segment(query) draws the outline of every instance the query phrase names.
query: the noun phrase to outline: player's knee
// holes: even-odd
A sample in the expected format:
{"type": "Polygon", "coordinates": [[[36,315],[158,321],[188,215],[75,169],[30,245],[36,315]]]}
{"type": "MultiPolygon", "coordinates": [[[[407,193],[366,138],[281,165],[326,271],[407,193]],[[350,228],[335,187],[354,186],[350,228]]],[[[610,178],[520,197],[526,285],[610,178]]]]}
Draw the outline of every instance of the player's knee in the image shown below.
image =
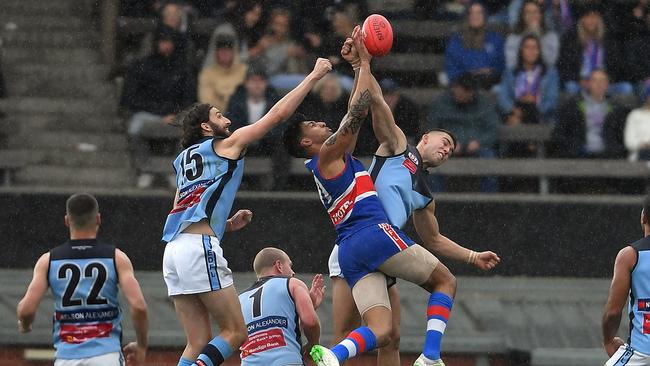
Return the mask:
{"type": "Polygon", "coordinates": [[[399,349],[400,339],[401,335],[399,327],[397,327],[393,326],[391,330],[389,342],[385,347],[391,350],[398,351],[399,349]]]}
{"type": "Polygon", "coordinates": [[[385,324],[376,324],[373,326],[369,326],[375,335],[377,348],[386,347],[391,341],[392,331],[392,327],[390,323],[385,324]]]}
{"type": "Polygon", "coordinates": [[[245,327],[242,329],[238,329],[232,333],[231,340],[231,342],[237,349],[247,340],[248,336],[247,332],[245,327]]]}
{"type": "Polygon", "coordinates": [[[210,333],[202,332],[197,332],[193,334],[188,338],[187,350],[188,348],[189,353],[195,354],[197,355],[201,353],[206,344],[210,342],[212,338],[210,333]]]}

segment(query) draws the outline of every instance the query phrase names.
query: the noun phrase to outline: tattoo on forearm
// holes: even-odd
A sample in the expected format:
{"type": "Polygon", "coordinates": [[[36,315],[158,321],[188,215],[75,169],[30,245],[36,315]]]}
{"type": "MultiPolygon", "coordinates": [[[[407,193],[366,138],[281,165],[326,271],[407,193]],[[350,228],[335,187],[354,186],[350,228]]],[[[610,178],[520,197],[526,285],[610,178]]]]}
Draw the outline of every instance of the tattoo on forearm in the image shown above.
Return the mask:
{"type": "Polygon", "coordinates": [[[367,115],[372,98],[369,90],[365,89],[360,95],[356,103],[350,105],[348,113],[344,117],[342,122],[338,130],[326,140],[325,145],[335,145],[338,135],[348,135],[357,133],[359,130],[363,121],[367,115]]]}

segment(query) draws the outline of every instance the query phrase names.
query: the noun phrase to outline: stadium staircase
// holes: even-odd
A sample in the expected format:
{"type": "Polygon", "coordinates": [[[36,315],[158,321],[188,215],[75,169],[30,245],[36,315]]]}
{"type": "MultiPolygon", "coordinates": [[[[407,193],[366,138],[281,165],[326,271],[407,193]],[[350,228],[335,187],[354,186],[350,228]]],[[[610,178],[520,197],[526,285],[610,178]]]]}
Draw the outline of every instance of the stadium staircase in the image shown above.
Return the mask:
{"type": "Polygon", "coordinates": [[[25,165],[14,173],[13,182],[24,186],[109,188],[130,185],[133,178],[123,125],[116,113],[114,89],[107,79],[110,66],[102,64],[99,52],[101,39],[94,20],[92,2],[73,0],[42,1],[37,0],[3,0],[0,21],[3,43],[2,61],[9,97],[0,101],[0,109],[7,114],[1,129],[8,135],[2,153],[5,160],[19,160],[25,165]]]}

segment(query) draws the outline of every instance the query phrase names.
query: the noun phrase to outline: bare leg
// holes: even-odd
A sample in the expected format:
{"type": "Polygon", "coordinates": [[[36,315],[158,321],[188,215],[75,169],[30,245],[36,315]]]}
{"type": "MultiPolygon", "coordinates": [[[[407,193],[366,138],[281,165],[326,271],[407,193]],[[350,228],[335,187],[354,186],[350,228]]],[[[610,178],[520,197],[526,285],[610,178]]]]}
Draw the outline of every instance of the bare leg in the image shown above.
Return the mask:
{"type": "Polygon", "coordinates": [[[233,350],[237,350],[247,339],[247,331],[241,310],[241,307],[234,285],[220,290],[199,294],[202,303],[218,324],[220,331],[219,336],[225,340],[230,345],[233,350]]]}
{"type": "Polygon", "coordinates": [[[332,346],[338,343],[342,340],[353,330],[361,325],[361,318],[359,314],[353,298],[352,293],[347,283],[343,278],[337,277],[332,277],[332,299],[333,321],[333,335],[332,346]]]}
{"type": "Polygon", "coordinates": [[[399,347],[400,337],[401,307],[396,285],[392,285],[388,290],[391,307],[392,317],[392,328],[389,345],[378,349],[377,366],[400,366],[400,360],[399,347]]]}
{"type": "Polygon", "coordinates": [[[194,360],[198,356],[205,345],[211,340],[212,336],[209,315],[207,310],[197,295],[178,295],[172,297],[175,307],[176,313],[184,329],[187,341],[186,346],[181,356],[190,360],[194,360]]]}

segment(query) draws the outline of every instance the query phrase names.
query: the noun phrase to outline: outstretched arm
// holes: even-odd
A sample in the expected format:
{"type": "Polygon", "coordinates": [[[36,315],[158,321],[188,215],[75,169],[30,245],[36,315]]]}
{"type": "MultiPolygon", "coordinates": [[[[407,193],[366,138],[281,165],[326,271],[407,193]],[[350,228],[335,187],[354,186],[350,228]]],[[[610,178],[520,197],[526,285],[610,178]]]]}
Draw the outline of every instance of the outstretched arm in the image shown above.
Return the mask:
{"type": "Polygon", "coordinates": [[[360,56],[360,65],[357,78],[357,85],[351,98],[347,113],[344,117],[337,131],[328,138],[323,145],[319,153],[319,165],[321,172],[325,178],[336,176],[343,170],[344,166],[343,158],[345,154],[356,142],[357,136],[362,123],[367,116],[371,101],[370,86],[370,57],[364,45],[358,25],[353,32],[353,37],[355,44],[360,56]]]}
{"type": "Polygon", "coordinates": [[[228,145],[219,144],[227,149],[231,147],[235,149],[239,152],[243,151],[248,145],[263,138],[269,131],[291,116],[302,102],[305,97],[319,80],[332,69],[331,63],[327,59],[319,58],[316,63],[312,72],[295,88],[287,94],[279,101],[257,122],[247,126],[235,130],[229,138],[224,141],[228,145]]]}
{"type": "Polygon", "coordinates": [[[373,76],[371,79],[371,89],[372,101],[371,105],[372,121],[373,130],[376,138],[379,142],[379,146],[376,154],[382,156],[389,156],[405,151],[407,144],[407,140],[405,135],[401,129],[396,125],[392,111],[385,101],[379,84],[373,76]]]}
{"type": "MultiPolygon", "coordinates": [[[[396,125],[393,114],[384,99],[382,91],[375,77],[371,74],[370,83],[370,92],[372,97],[371,108],[373,129],[376,137],[380,145],[377,152],[378,155],[393,155],[406,149],[407,140],[405,135],[401,129],[396,125]]],[[[356,72],[359,68],[360,64],[360,59],[352,38],[347,38],[341,50],[342,57],[352,65],[356,72]]],[[[355,89],[356,87],[356,75],[355,73],[355,89]]]]}
{"type": "Polygon", "coordinates": [[[458,244],[440,233],[437,219],[435,216],[435,202],[432,201],[429,205],[422,209],[414,211],[413,216],[413,221],[416,231],[423,242],[423,246],[434,254],[443,256],[454,260],[467,262],[473,264],[483,270],[489,270],[495,267],[501,260],[495,253],[488,251],[477,253],[458,244]]]}
{"type": "Polygon", "coordinates": [[[39,305],[44,295],[48,288],[48,280],[49,252],[42,255],[37,262],[34,268],[33,277],[24,297],[19,303],[17,307],[18,326],[20,333],[26,333],[31,331],[33,322],[39,305]]]}
{"type": "Polygon", "coordinates": [[[619,338],[615,336],[621,321],[621,315],[630,290],[631,280],[631,272],[637,260],[637,255],[635,250],[630,245],[619,251],[615,261],[614,271],[608,298],[604,311],[602,321],[603,341],[603,345],[607,354],[611,357],[624,342],[619,338]]]}

